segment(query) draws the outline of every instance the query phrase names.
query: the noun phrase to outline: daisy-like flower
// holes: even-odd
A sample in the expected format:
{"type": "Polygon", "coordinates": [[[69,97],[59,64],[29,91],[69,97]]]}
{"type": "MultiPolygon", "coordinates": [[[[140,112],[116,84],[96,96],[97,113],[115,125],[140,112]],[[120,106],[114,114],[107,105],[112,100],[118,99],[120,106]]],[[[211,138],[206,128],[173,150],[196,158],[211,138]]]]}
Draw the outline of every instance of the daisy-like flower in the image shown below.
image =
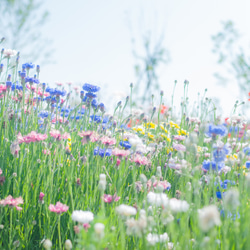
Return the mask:
{"type": "Polygon", "coordinates": [[[140,154],[136,154],[136,155],[132,161],[136,163],[138,165],[146,165],[150,164],[150,162],[147,157],[139,155],[140,154]]]}
{"type": "Polygon", "coordinates": [[[0,205],[6,206],[7,205],[12,208],[12,207],[16,207],[17,210],[22,210],[22,208],[17,206],[20,204],[23,204],[23,200],[22,197],[14,198],[10,195],[4,199],[0,201],[0,205]]]}
{"type": "Polygon", "coordinates": [[[94,220],[94,215],[93,213],[89,211],[76,210],[72,213],[71,217],[73,221],[76,221],[80,223],[87,224],[85,223],[89,223],[94,220]]]}
{"type": "Polygon", "coordinates": [[[56,205],[50,204],[49,206],[49,210],[52,212],[56,212],[54,213],[60,214],[64,212],[68,211],[69,207],[67,205],[60,203],[62,202],[57,202],[56,205]]]}

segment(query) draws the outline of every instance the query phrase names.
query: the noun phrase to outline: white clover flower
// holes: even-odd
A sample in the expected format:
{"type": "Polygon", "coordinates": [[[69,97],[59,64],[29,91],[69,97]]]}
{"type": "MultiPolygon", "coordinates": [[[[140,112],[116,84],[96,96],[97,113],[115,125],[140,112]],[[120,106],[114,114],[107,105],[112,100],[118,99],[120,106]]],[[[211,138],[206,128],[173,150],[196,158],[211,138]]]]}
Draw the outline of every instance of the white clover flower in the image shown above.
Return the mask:
{"type": "Polygon", "coordinates": [[[149,192],[147,196],[148,203],[152,205],[156,205],[154,206],[159,207],[163,206],[166,207],[168,204],[169,200],[166,194],[164,193],[159,193],[149,192]]]}
{"type": "Polygon", "coordinates": [[[218,207],[214,205],[210,205],[198,210],[199,224],[200,227],[203,232],[207,232],[208,231],[212,228],[217,225],[217,226],[221,225],[220,214],[217,208],[218,207]]]}
{"type": "Polygon", "coordinates": [[[94,217],[93,213],[89,211],[75,210],[74,212],[73,210],[72,217],[71,215],[73,221],[77,221],[77,222],[85,224],[86,223],[90,223],[94,218],[94,217]]]}
{"type": "Polygon", "coordinates": [[[43,247],[46,249],[51,249],[52,248],[52,244],[51,240],[47,239],[43,241],[43,247]]]}
{"type": "Polygon", "coordinates": [[[239,191],[236,189],[233,188],[225,192],[225,195],[223,199],[223,203],[225,207],[225,208],[229,209],[233,209],[234,210],[240,205],[239,198],[239,191]]]}
{"type": "Polygon", "coordinates": [[[116,212],[121,215],[127,216],[136,215],[137,211],[134,207],[123,204],[122,204],[117,207],[116,208],[116,212]]]}
{"type": "Polygon", "coordinates": [[[103,238],[104,237],[104,233],[105,225],[101,223],[96,223],[94,226],[95,233],[96,233],[99,238],[103,238]]]}
{"type": "Polygon", "coordinates": [[[68,250],[72,249],[73,247],[71,240],[67,239],[65,242],[65,249],[68,250]]]}
{"type": "Polygon", "coordinates": [[[169,204],[168,205],[170,209],[173,213],[184,212],[186,212],[189,208],[189,204],[184,200],[180,200],[173,198],[169,200],[169,204]]]}
{"type": "Polygon", "coordinates": [[[163,243],[170,240],[169,239],[169,238],[167,233],[165,233],[161,235],[149,233],[147,236],[147,240],[149,244],[153,246],[154,245],[157,243],[163,243]]]}

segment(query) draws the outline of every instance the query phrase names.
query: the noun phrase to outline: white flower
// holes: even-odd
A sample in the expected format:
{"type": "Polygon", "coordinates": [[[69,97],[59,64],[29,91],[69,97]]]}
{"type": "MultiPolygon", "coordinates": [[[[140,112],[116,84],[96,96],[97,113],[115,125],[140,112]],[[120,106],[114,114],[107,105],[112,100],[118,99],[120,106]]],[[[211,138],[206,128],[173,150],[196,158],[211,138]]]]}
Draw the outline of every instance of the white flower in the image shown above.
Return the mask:
{"type": "Polygon", "coordinates": [[[149,192],[147,196],[148,203],[157,206],[155,207],[159,207],[164,206],[165,208],[168,204],[169,199],[168,198],[166,194],[164,193],[159,193],[149,192]]]}
{"type": "Polygon", "coordinates": [[[136,215],[137,211],[134,207],[123,204],[119,205],[121,206],[116,207],[116,212],[121,215],[127,216],[136,215]]]}
{"type": "Polygon", "coordinates": [[[206,232],[208,231],[216,225],[218,226],[221,224],[220,215],[220,214],[216,206],[214,205],[210,205],[198,210],[199,224],[200,227],[202,231],[206,232]]]}
{"type": "Polygon", "coordinates": [[[80,223],[84,223],[83,224],[91,222],[94,218],[94,217],[93,213],[89,211],[75,210],[74,212],[73,210],[72,217],[71,215],[73,221],[76,221],[80,223]]]}
{"type": "Polygon", "coordinates": [[[71,240],[67,239],[65,242],[65,249],[68,250],[72,249],[73,245],[72,247],[72,243],[71,240]]]}
{"type": "Polygon", "coordinates": [[[44,239],[43,246],[45,249],[51,249],[52,245],[52,242],[48,239],[46,239],[45,241],[44,239]]]}
{"type": "Polygon", "coordinates": [[[178,199],[173,198],[169,200],[169,207],[172,212],[176,213],[181,212],[185,212],[189,209],[189,205],[186,201],[182,200],[178,200],[178,199]]]}
{"type": "Polygon", "coordinates": [[[3,55],[4,55],[9,58],[17,55],[17,51],[15,50],[8,49],[4,49],[3,55]]]}
{"type": "Polygon", "coordinates": [[[97,234],[99,238],[103,238],[104,237],[104,233],[105,225],[101,223],[96,223],[94,226],[95,233],[97,234]]]}
{"type": "Polygon", "coordinates": [[[235,210],[240,204],[239,199],[239,191],[237,189],[233,189],[233,188],[225,192],[225,195],[223,199],[223,203],[225,207],[226,208],[235,210]]]}
{"type": "Polygon", "coordinates": [[[154,245],[159,242],[162,243],[167,242],[165,241],[169,241],[169,238],[167,233],[161,234],[163,235],[153,234],[149,233],[147,236],[147,240],[150,245],[154,245]]]}

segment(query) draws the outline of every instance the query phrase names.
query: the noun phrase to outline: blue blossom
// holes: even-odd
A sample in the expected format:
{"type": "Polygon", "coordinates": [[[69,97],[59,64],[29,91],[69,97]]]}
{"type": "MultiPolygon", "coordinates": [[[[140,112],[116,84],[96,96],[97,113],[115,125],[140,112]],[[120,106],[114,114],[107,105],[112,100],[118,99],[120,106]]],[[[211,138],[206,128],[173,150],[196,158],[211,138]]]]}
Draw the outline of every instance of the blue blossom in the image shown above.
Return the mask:
{"type": "Polygon", "coordinates": [[[224,136],[228,133],[228,131],[226,127],[222,125],[216,125],[218,126],[211,124],[209,124],[206,132],[206,135],[210,137],[217,135],[224,136]]]}
{"type": "Polygon", "coordinates": [[[49,112],[47,111],[41,111],[38,115],[38,117],[43,118],[43,119],[48,117],[49,116],[49,112]]]}
{"type": "Polygon", "coordinates": [[[25,82],[27,82],[31,84],[35,83],[38,84],[41,82],[37,79],[33,77],[25,77],[25,82]]]}
{"type": "Polygon", "coordinates": [[[12,86],[12,82],[10,81],[6,81],[6,85],[7,87],[11,87],[12,86]]]}
{"type": "Polygon", "coordinates": [[[94,155],[101,155],[99,156],[104,157],[105,155],[105,157],[113,155],[112,154],[112,149],[102,149],[98,147],[97,146],[94,150],[94,155]]]}
{"type": "Polygon", "coordinates": [[[103,103],[100,103],[99,106],[100,110],[103,111],[105,110],[105,107],[103,103]]]}
{"type": "Polygon", "coordinates": [[[222,189],[227,189],[228,185],[228,184],[233,185],[235,185],[235,181],[232,181],[227,179],[223,181],[220,181],[220,183],[215,182],[214,184],[219,187],[217,187],[218,190],[220,186],[222,189]]]}
{"type": "Polygon", "coordinates": [[[87,97],[91,99],[98,97],[97,96],[97,95],[91,92],[89,92],[85,94],[85,97],[87,97]]]}
{"type": "Polygon", "coordinates": [[[98,106],[97,100],[95,99],[93,99],[91,103],[92,107],[97,108],[98,106]]]}
{"type": "Polygon", "coordinates": [[[243,150],[243,151],[246,155],[250,155],[250,147],[245,147],[243,150]]]}
{"type": "Polygon", "coordinates": [[[44,90],[49,93],[50,93],[50,95],[65,96],[66,95],[66,91],[64,90],[55,89],[48,87],[44,90]]]}
{"type": "Polygon", "coordinates": [[[93,121],[99,123],[102,121],[102,117],[97,115],[93,116],[95,115],[91,115],[90,117],[91,121],[93,121]]]}
{"type": "Polygon", "coordinates": [[[130,149],[131,147],[131,143],[130,145],[129,141],[120,141],[119,145],[125,148],[126,149],[130,149]]]}
{"type": "Polygon", "coordinates": [[[18,81],[16,84],[12,84],[11,88],[13,92],[15,89],[19,90],[23,90],[23,86],[22,85],[18,85],[18,81]]]}
{"type": "Polygon", "coordinates": [[[36,66],[34,64],[30,62],[31,63],[28,63],[22,64],[22,68],[25,69],[25,68],[28,69],[34,68],[36,66]]]}
{"type": "Polygon", "coordinates": [[[215,145],[212,147],[216,149],[213,152],[213,159],[216,163],[217,162],[225,161],[226,157],[226,155],[228,155],[231,151],[230,145],[228,144],[224,144],[226,145],[222,145],[224,146],[222,147],[215,145]]]}
{"type": "Polygon", "coordinates": [[[77,114],[84,114],[85,113],[85,109],[83,108],[77,112],[79,113],[77,114]]]}
{"type": "Polygon", "coordinates": [[[82,89],[88,92],[98,92],[100,89],[100,87],[86,83],[85,83],[82,88],[84,88],[82,89]]]}
{"type": "Polygon", "coordinates": [[[250,167],[250,161],[246,161],[245,165],[248,170],[250,167]]]}
{"type": "Polygon", "coordinates": [[[207,160],[205,160],[202,165],[202,169],[206,171],[212,170],[216,170],[219,171],[225,166],[224,162],[218,162],[207,160]]]}

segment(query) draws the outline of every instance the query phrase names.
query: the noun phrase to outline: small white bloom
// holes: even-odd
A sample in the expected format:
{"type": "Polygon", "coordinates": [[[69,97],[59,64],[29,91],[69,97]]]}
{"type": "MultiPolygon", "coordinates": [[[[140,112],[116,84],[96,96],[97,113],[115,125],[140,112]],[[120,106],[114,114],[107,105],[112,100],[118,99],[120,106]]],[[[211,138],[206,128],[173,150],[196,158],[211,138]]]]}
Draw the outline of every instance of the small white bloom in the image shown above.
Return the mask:
{"type": "Polygon", "coordinates": [[[181,212],[185,212],[189,209],[189,205],[186,201],[182,200],[179,200],[175,198],[173,198],[169,200],[169,207],[172,212],[176,213],[181,212]]]}
{"type": "Polygon", "coordinates": [[[45,241],[44,239],[43,246],[45,249],[51,249],[52,248],[52,244],[51,240],[47,239],[45,241]]]}
{"type": "Polygon", "coordinates": [[[80,223],[90,223],[94,218],[94,217],[93,213],[89,211],[75,210],[74,212],[73,210],[72,217],[71,215],[73,221],[76,221],[80,223]]]}
{"type": "Polygon", "coordinates": [[[116,212],[121,215],[127,216],[136,215],[137,211],[134,207],[123,204],[122,204],[117,207],[116,208],[116,212]]]}
{"type": "Polygon", "coordinates": [[[15,50],[8,49],[4,49],[3,55],[4,55],[9,58],[10,57],[16,56],[17,55],[17,51],[15,50]]]}
{"type": "Polygon", "coordinates": [[[104,237],[104,233],[105,225],[101,223],[96,223],[94,226],[95,233],[97,234],[99,238],[103,238],[104,237]]]}
{"type": "Polygon", "coordinates": [[[159,193],[149,192],[147,196],[148,203],[152,205],[156,205],[154,206],[159,207],[163,206],[166,207],[168,204],[169,199],[168,198],[166,194],[164,193],[159,193]]]}
{"type": "Polygon", "coordinates": [[[233,209],[234,210],[240,205],[239,198],[239,191],[237,189],[233,189],[233,188],[225,192],[225,195],[223,199],[223,203],[225,207],[225,208],[229,209],[233,209]]]}
{"type": "Polygon", "coordinates": [[[220,214],[216,206],[214,205],[210,205],[198,210],[199,224],[200,227],[202,231],[206,232],[208,231],[216,225],[218,226],[221,224],[220,215],[220,214]]]}
{"type": "Polygon", "coordinates": [[[72,249],[73,247],[71,240],[67,239],[65,242],[65,249],[68,250],[72,249]]]}
{"type": "Polygon", "coordinates": [[[161,235],[149,233],[147,236],[147,240],[150,245],[154,245],[159,242],[161,243],[165,243],[163,242],[169,241],[169,238],[167,233],[165,233],[161,235]]]}

